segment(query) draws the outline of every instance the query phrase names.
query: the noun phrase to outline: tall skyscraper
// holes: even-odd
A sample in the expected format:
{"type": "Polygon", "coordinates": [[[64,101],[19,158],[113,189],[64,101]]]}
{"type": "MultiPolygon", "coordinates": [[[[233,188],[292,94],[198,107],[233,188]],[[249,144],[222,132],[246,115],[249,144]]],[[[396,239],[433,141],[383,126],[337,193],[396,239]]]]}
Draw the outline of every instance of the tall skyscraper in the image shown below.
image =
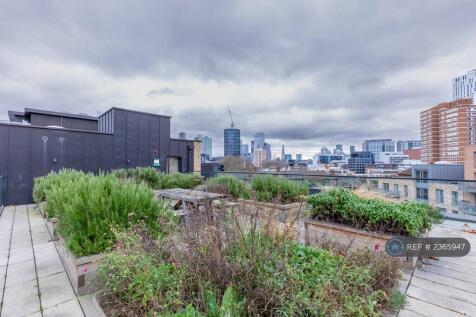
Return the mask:
{"type": "Polygon", "coordinates": [[[241,155],[243,156],[247,156],[249,153],[249,145],[247,144],[242,144],[241,147],[241,155]]]}
{"type": "Polygon", "coordinates": [[[355,146],[354,145],[350,145],[350,152],[351,154],[355,152],[355,146]]]}
{"type": "Polygon", "coordinates": [[[254,140],[251,140],[250,144],[251,143],[250,149],[251,147],[251,154],[255,153],[254,152],[255,147],[254,146],[254,140]]]}
{"type": "Polygon", "coordinates": [[[260,132],[256,133],[255,134],[253,137],[254,150],[258,149],[264,149],[265,139],[265,134],[260,132]]]}
{"type": "Polygon", "coordinates": [[[473,99],[476,91],[476,69],[474,69],[465,74],[458,77],[454,78],[452,82],[453,86],[453,101],[461,99],[469,99],[469,98],[473,99]]]}
{"type": "Polygon", "coordinates": [[[236,128],[228,128],[224,129],[224,155],[225,157],[230,156],[240,156],[241,149],[240,148],[240,130],[236,128]]]}
{"type": "Polygon", "coordinates": [[[212,138],[208,136],[197,135],[194,140],[198,140],[202,142],[201,147],[201,154],[209,158],[207,159],[212,159],[212,138]]]}
{"type": "Polygon", "coordinates": [[[178,135],[178,139],[182,139],[182,140],[186,139],[186,133],[184,132],[179,132],[178,135]]]}
{"type": "Polygon", "coordinates": [[[264,143],[264,149],[266,153],[266,160],[269,161],[272,159],[271,149],[271,145],[267,143],[264,143]]]}
{"type": "Polygon", "coordinates": [[[395,152],[395,142],[391,139],[374,139],[370,140],[365,140],[363,144],[362,145],[362,151],[368,151],[373,153],[375,161],[380,161],[380,153],[385,152],[395,152]]]}
{"type": "Polygon", "coordinates": [[[281,161],[284,161],[285,159],[285,152],[284,145],[282,145],[281,157],[281,161]]]}
{"type": "Polygon", "coordinates": [[[439,161],[447,161],[457,163],[463,163],[464,159],[464,147],[472,144],[476,144],[476,131],[473,130],[476,125],[476,108],[471,99],[462,99],[454,101],[442,103],[435,106],[420,113],[420,125],[422,144],[421,160],[425,162],[432,163],[439,161]]]}
{"type": "Polygon", "coordinates": [[[296,159],[297,161],[301,161],[302,159],[302,154],[296,154],[296,159]]]}

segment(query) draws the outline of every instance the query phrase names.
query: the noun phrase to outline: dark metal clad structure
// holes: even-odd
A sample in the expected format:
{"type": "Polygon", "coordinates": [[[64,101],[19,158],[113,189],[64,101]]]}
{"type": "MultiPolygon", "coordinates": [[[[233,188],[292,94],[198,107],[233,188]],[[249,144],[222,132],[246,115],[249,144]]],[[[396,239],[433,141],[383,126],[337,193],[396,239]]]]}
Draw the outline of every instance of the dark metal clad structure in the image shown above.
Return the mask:
{"type": "Polygon", "coordinates": [[[194,141],[170,139],[170,117],[144,113],[117,108],[112,108],[97,118],[78,115],[62,116],[62,113],[53,112],[49,115],[47,111],[36,114],[25,111],[25,113],[9,112],[11,118],[23,117],[33,122],[15,123],[0,123],[0,176],[5,176],[5,204],[24,204],[32,201],[31,193],[34,178],[65,168],[70,168],[97,173],[101,170],[107,171],[117,168],[130,168],[138,166],[152,166],[154,159],[160,159],[162,172],[169,171],[169,164],[179,167],[170,171],[193,172],[194,141]],[[91,124],[95,125],[94,131],[91,124]],[[71,127],[82,127],[81,129],[71,127]]]}

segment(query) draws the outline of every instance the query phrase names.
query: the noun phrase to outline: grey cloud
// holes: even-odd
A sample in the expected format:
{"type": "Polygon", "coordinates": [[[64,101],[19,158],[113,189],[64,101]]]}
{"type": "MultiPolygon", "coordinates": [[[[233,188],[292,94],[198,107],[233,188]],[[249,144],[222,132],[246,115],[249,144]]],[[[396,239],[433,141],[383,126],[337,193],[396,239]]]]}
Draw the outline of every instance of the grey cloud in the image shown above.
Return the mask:
{"type": "MultiPolygon", "coordinates": [[[[4,2],[0,11],[0,51],[32,57],[39,61],[52,61],[83,65],[104,75],[105,79],[88,80],[74,77],[55,80],[55,74],[45,72],[43,81],[33,81],[29,76],[30,69],[0,61],[0,119],[9,107],[39,106],[61,110],[94,113],[114,105],[122,105],[145,110],[150,109],[128,99],[125,92],[109,92],[102,88],[113,82],[144,76],[161,83],[144,94],[158,102],[154,111],[164,110],[173,115],[172,129],[186,131],[191,135],[198,133],[213,135],[218,141],[222,136],[223,129],[229,125],[226,109],[227,104],[232,104],[235,117],[245,136],[250,136],[256,131],[265,131],[269,138],[293,144],[361,143],[363,138],[379,137],[408,138],[419,137],[418,114],[424,107],[450,99],[451,77],[459,74],[464,68],[436,79],[428,65],[435,60],[456,55],[467,49],[476,51],[475,1],[404,1],[396,2],[364,1],[343,3],[332,1],[158,1],[44,1],[38,2],[9,0],[4,2]],[[221,107],[211,107],[214,97],[186,106],[178,102],[186,96],[169,82],[181,78],[192,78],[202,82],[232,83],[238,86],[252,82],[280,83],[307,78],[312,85],[296,90],[292,98],[268,103],[252,100],[246,104],[231,98],[221,107]],[[409,84],[392,85],[394,78],[403,72],[418,74],[420,68],[427,72],[422,82],[414,81],[409,84]],[[285,115],[290,108],[305,112],[308,117],[289,122],[285,115]],[[342,108],[342,112],[337,118],[329,112],[342,108]]],[[[476,67],[468,64],[465,71],[476,67]]]]}

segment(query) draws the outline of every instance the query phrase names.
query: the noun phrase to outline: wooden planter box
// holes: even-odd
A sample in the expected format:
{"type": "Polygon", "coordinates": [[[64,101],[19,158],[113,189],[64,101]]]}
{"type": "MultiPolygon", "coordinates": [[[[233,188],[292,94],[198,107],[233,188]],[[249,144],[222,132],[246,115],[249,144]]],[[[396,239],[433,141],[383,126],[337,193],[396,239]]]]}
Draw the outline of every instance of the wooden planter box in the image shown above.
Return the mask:
{"type": "Polygon", "coordinates": [[[77,295],[83,295],[95,291],[97,287],[96,281],[98,265],[104,257],[104,254],[90,255],[92,256],[77,257],[69,251],[66,247],[64,239],[60,236],[58,241],[55,242],[59,255],[69,278],[77,295]]]}
{"type": "MultiPolygon", "coordinates": [[[[341,251],[354,250],[365,248],[378,252],[385,252],[385,244],[392,236],[389,235],[366,231],[354,228],[350,226],[329,222],[310,219],[306,219],[304,222],[305,238],[305,243],[309,245],[318,246],[327,244],[341,251]]],[[[397,261],[401,262],[402,266],[406,268],[414,268],[417,261],[417,257],[411,257],[407,258],[401,257],[394,257],[397,261]]]]}
{"type": "Polygon", "coordinates": [[[270,230],[276,230],[279,232],[283,232],[283,230],[287,230],[293,235],[295,240],[301,243],[305,243],[303,213],[306,209],[306,202],[298,202],[287,204],[281,204],[261,202],[250,200],[239,199],[240,206],[239,207],[241,213],[245,215],[255,215],[259,220],[263,220],[268,226],[271,226],[270,230]]]}

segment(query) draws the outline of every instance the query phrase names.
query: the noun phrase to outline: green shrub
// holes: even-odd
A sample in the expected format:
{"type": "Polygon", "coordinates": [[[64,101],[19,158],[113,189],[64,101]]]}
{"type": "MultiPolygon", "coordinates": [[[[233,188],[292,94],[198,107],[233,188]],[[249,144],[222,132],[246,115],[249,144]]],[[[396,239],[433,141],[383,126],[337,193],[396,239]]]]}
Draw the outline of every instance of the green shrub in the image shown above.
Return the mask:
{"type": "Polygon", "coordinates": [[[208,179],[205,185],[206,185],[207,191],[226,194],[230,195],[235,198],[250,199],[251,193],[250,195],[250,190],[246,184],[246,183],[232,176],[219,176],[208,179]]]}
{"type": "MultiPolygon", "coordinates": [[[[115,294],[115,299],[128,306],[132,307],[137,315],[146,315],[149,310],[174,311],[184,306],[181,297],[181,280],[184,275],[183,270],[171,264],[164,262],[157,263],[152,254],[146,252],[140,246],[140,242],[137,236],[133,234],[129,235],[124,232],[115,232],[117,240],[121,242],[122,246],[114,252],[107,254],[103,262],[99,267],[98,274],[102,287],[115,294]]],[[[115,315],[117,314],[110,310],[109,315],[115,315]]]]}
{"type": "Polygon", "coordinates": [[[264,176],[258,175],[253,177],[251,187],[258,201],[269,202],[291,203],[298,201],[300,196],[305,196],[308,192],[308,187],[306,183],[285,179],[285,178],[268,175],[264,176]]]}
{"type": "Polygon", "coordinates": [[[146,167],[138,167],[136,168],[112,170],[111,174],[123,180],[130,180],[137,183],[144,183],[149,187],[157,190],[162,189],[177,188],[192,189],[201,184],[202,180],[201,176],[197,174],[174,173],[168,174],[161,173],[154,168],[146,167]]]}
{"type": "Polygon", "coordinates": [[[115,242],[112,227],[127,228],[134,224],[144,223],[158,239],[174,229],[175,217],[169,208],[166,202],[156,200],[151,190],[143,184],[136,184],[129,182],[121,182],[113,175],[102,175],[96,176],[89,174],[83,174],[81,178],[64,179],[57,185],[46,191],[47,203],[47,211],[49,216],[53,215],[59,219],[59,232],[65,240],[68,247],[75,255],[80,256],[101,253],[111,246],[115,242]]]}
{"type": "Polygon", "coordinates": [[[210,230],[211,235],[201,235],[202,239],[183,240],[177,236],[172,239],[177,244],[167,247],[163,245],[153,247],[143,238],[134,238],[135,244],[127,243],[135,233],[124,233],[116,249],[99,268],[102,281],[102,293],[105,297],[107,315],[128,316],[134,315],[190,316],[379,316],[387,305],[390,292],[398,281],[399,273],[398,264],[390,257],[367,250],[349,254],[343,257],[322,249],[297,244],[282,237],[270,237],[259,232],[250,232],[240,235],[239,230],[228,234],[227,243],[218,245],[215,234],[221,236],[221,232],[210,230]],[[160,272],[162,277],[155,276],[160,272]]]}
{"type": "Polygon", "coordinates": [[[350,225],[357,228],[373,231],[379,231],[408,236],[418,236],[422,233],[430,229],[433,223],[442,217],[428,204],[417,202],[389,202],[377,199],[373,199],[361,198],[355,194],[345,189],[336,188],[313,195],[308,198],[308,203],[312,217],[329,221],[350,225]]]}
{"type": "Polygon", "coordinates": [[[52,172],[46,176],[38,177],[34,179],[33,193],[33,199],[37,204],[46,200],[46,192],[53,187],[58,185],[63,182],[71,180],[76,180],[85,177],[85,173],[71,169],[63,169],[58,172],[52,172]]]}

